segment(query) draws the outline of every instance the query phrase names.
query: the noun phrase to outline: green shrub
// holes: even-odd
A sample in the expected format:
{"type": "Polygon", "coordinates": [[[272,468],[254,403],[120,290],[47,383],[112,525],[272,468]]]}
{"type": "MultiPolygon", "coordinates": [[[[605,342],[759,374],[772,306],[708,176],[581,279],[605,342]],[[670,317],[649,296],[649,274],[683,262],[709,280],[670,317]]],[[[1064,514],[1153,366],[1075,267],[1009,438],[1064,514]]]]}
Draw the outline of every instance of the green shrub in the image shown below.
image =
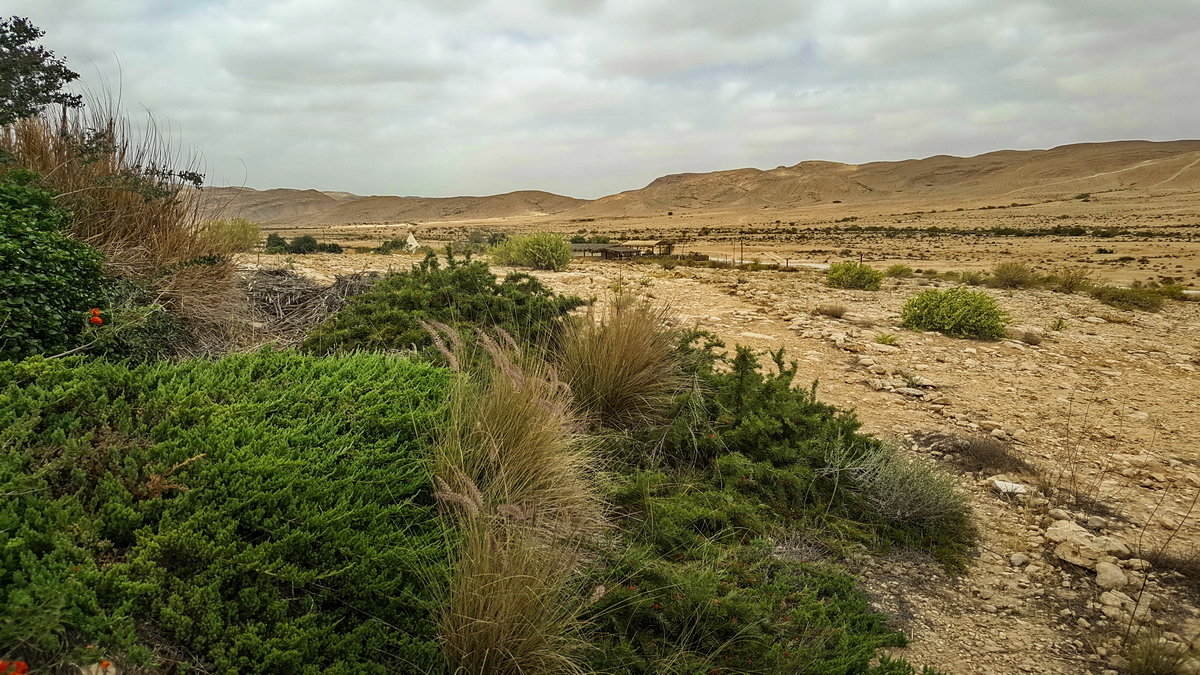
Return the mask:
{"type": "Polygon", "coordinates": [[[901,312],[902,325],[911,329],[925,331],[936,331],[952,336],[988,340],[999,339],[1005,335],[1005,327],[1011,320],[998,306],[995,300],[985,292],[956,287],[945,290],[928,289],[907,301],[901,312]]]}
{"type": "Polygon", "coordinates": [[[993,269],[989,283],[994,287],[1010,289],[1032,287],[1039,284],[1040,279],[1036,272],[1026,264],[1017,262],[1007,262],[996,265],[993,269]]]}
{"type": "Polygon", "coordinates": [[[884,272],[884,276],[891,278],[910,278],[914,276],[914,271],[912,267],[904,264],[895,264],[888,267],[884,272]]]}
{"type": "Polygon", "coordinates": [[[885,333],[877,334],[874,340],[876,343],[886,345],[893,346],[897,344],[898,338],[895,334],[885,333]]]}
{"type": "Polygon", "coordinates": [[[67,226],[67,216],[55,206],[53,194],[31,187],[11,177],[0,180],[0,359],[14,359],[33,354],[59,352],[74,346],[87,321],[87,310],[100,304],[104,285],[99,251],[68,236],[64,231],[67,226]]]}
{"type": "Polygon", "coordinates": [[[542,270],[562,270],[571,262],[573,255],[570,246],[561,236],[551,233],[536,233],[513,237],[499,243],[491,248],[489,252],[496,264],[526,267],[542,270]]]}
{"type": "Polygon", "coordinates": [[[287,253],[288,245],[286,239],[275,233],[267,234],[265,245],[266,253],[279,254],[287,253]]]}
{"type": "Polygon", "coordinates": [[[259,227],[255,223],[243,218],[214,220],[205,223],[200,233],[200,239],[203,245],[214,250],[233,252],[243,252],[251,250],[258,244],[260,233],[259,227]]]}
{"type": "Polygon", "coordinates": [[[831,265],[826,275],[826,285],[837,288],[868,290],[878,290],[881,285],[883,274],[869,266],[858,262],[839,262],[831,265]]]}
{"type": "Polygon", "coordinates": [[[483,261],[463,262],[450,257],[445,268],[430,254],[408,272],[396,273],[374,285],[371,290],[352,298],[347,306],[316,327],[304,342],[304,349],[319,353],[359,349],[407,349],[427,347],[433,343],[420,322],[435,321],[463,328],[471,326],[497,326],[514,335],[533,342],[544,342],[560,330],[563,316],[583,303],[579,298],[556,295],[531,275],[511,274],[500,282],[483,261]]]}
{"type": "Polygon", "coordinates": [[[979,286],[988,282],[989,277],[987,273],[982,271],[965,271],[960,274],[959,280],[964,284],[970,286],[979,286]]]}
{"type": "Polygon", "coordinates": [[[1148,288],[1129,288],[1110,286],[1100,286],[1091,291],[1091,296],[1105,304],[1124,310],[1159,311],[1164,301],[1164,295],[1156,289],[1148,288]]]}
{"type": "Polygon", "coordinates": [[[295,254],[330,253],[340,254],[344,252],[343,246],[335,243],[320,242],[310,235],[303,235],[294,238],[289,242],[278,234],[269,234],[266,239],[265,248],[266,253],[279,254],[287,253],[295,254]]]}
{"type": "Polygon", "coordinates": [[[185,662],[206,672],[426,672],[440,667],[431,604],[446,573],[446,540],[429,493],[428,433],[445,416],[446,371],[385,355],[363,354],[321,358],[267,351],[212,360],[130,366],[81,358],[0,362],[0,495],[0,634],[0,646],[36,668],[62,662],[80,663],[88,643],[93,664],[98,651],[127,670],[190,670],[185,662]]]}

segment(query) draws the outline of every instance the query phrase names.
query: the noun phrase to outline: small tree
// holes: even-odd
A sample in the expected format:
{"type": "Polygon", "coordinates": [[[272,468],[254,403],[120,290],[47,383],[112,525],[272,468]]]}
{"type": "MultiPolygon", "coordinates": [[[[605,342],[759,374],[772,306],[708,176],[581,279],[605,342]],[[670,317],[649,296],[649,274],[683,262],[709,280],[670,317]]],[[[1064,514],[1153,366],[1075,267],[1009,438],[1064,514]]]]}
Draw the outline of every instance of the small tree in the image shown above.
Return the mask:
{"type": "Polygon", "coordinates": [[[83,101],[79,95],[61,91],[64,86],[78,78],[78,74],[67,68],[62,60],[55,58],[53,52],[34,44],[45,33],[24,18],[15,16],[0,22],[0,126],[35,115],[47,105],[57,103],[67,107],[80,107],[83,101]]]}

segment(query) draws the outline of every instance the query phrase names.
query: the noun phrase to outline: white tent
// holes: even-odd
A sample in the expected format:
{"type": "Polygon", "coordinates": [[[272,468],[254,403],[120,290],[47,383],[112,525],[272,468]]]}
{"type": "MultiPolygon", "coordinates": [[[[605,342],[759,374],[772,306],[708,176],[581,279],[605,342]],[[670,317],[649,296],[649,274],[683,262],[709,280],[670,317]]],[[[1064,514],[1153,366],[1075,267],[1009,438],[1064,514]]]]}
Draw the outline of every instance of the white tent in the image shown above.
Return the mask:
{"type": "Polygon", "coordinates": [[[419,244],[412,232],[409,232],[405,248],[408,252],[412,252],[419,248],[419,244]]]}

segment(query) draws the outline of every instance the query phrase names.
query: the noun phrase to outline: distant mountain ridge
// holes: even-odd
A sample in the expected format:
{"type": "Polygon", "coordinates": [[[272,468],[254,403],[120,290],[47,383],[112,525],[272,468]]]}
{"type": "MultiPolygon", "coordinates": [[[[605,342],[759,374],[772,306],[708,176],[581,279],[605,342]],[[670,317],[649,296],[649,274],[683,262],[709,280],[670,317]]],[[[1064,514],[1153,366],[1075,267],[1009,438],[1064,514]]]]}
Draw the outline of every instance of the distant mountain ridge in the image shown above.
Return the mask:
{"type": "Polygon", "coordinates": [[[703,173],[684,173],[661,176],[644,187],[588,201],[536,190],[525,190],[490,196],[440,198],[354,195],[344,192],[285,189],[258,190],[234,187],[206,187],[202,194],[202,209],[207,216],[238,216],[266,224],[330,224],[427,222],[549,216],[612,217],[659,214],[669,211],[710,211],[753,209],[783,209],[837,201],[849,204],[886,201],[890,199],[971,200],[1008,198],[1012,201],[1058,195],[1128,189],[1200,190],[1200,140],[1163,141],[1124,141],[1065,145],[1046,150],[1003,150],[970,157],[939,155],[921,159],[857,164],[810,160],[766,170],[746,168],[703,173]]]}

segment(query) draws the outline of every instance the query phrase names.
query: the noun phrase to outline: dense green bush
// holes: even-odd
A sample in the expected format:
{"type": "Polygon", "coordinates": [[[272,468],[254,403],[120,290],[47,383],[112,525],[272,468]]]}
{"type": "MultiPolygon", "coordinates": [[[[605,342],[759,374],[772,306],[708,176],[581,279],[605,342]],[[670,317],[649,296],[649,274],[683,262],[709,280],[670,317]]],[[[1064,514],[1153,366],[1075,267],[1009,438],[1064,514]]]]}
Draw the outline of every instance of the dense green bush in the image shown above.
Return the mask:
{"type": "Polygon", "coordinates": [[[422,348],[431,345],[431,338],[420,325],[420,321],[436,321],[457,326],[497,326],[514,335],[536,342],[546,340],[560,329],[563,316],[583,302],[579,298],[559,296],[528,274],[511,274],[500,282],[483,261],[464,262],[451,257],[443,267],[431,253],[409,271],[395,274],[379,282],[369,291],[353,298],[347,306],[314,329],[304,343],[306,349],[320,353],[356,349],[401,349],[422,348]]]}
{"type": "Polygon", "coordinates": [[[570,245],[559,235],[552,233],[535,233],[535,234],[515,236],[499,243],[491,248],[489,252],[496,264],[526,267],[542,270],[562,270],[571,262],[573,255],[570,245]]]}
{"type": "Polygon", "coordinates": [[[831,265],[826,275],[826,284],[831,287],[847,289],[876,290],[880,288],[883,277],[882,273],[867,265],[856,262],[839,262],[831,265]]]}
{"type": "Polygon", "coordinates": [[[599,648],[591,667],[602,672],[912,673],[904,662],[883,662],[871,669],[878,647],[903,644],[903,637],[887,628],[884,617],[871,611],[851,576],[826,564],[801,562],[778,555],[773,542],[798,539],[836,559],[897,545],[929,550],[950,566],[960,565],[974,535],[967,508],[946,474],[902,459],[879,441],[859,434],[854,417],[816,401],[814,390],[792,388],[797,369],[777,352],[767,375],[750,351],[740,347],[732,360],[714,356],[714,342],[703,349],[684,348],[681,356],[698,379],[697,391],[680,396],[675,423],[650,434],[661,450],[657,460],[637,452],[644,440],[610,450],[629,463],[618,468],[610,496],[625,544],[605,566],[604,593],[589,613],[588,639],[599,648]]]}
{"type": "Polygon", "coordinates": [[[901,312],[902,325],[911,329],[925,331],[938,331],[950,336],[988,340],[999,339],[1005,335],[1005,327],[1011,320],[998,306],[995,300],[985,292],[972,290],[962,287],[956,287],[945,290],[928,289],[907,301],[901,312]]]}
{"type": "Polygon", "coordinates": [[[95,663],[101,654],[126,672],[139,665],[161,673],[186,660],[200,672],[388,673],[437,671],[440,663],[430,607],[446,566],[446,541],[429,494],[428,446],[425,437],[445,414],[446,371],[385,355],[361,354],[321,358],[267,351],[206,361],[129,366],[78,357],[55,361],[0,362],[0,510],[0,650],[38,667],[60,662],[95,663]],[[99,645],[85,657],[83,645],[99,645]]]}
{"type": "Polygon", "coordinates": [[[101,269],[101,253],[94,248],[69,237],[65,232],[68,216],[55,205],[51,193],[31,187],[24,179],[33,177],[11,174],[0,180],[0,359],[13,359],[33,354],[59,352],[73,346],[87,322],[87,311],[99,304],[104,285],[101,269]]]}

